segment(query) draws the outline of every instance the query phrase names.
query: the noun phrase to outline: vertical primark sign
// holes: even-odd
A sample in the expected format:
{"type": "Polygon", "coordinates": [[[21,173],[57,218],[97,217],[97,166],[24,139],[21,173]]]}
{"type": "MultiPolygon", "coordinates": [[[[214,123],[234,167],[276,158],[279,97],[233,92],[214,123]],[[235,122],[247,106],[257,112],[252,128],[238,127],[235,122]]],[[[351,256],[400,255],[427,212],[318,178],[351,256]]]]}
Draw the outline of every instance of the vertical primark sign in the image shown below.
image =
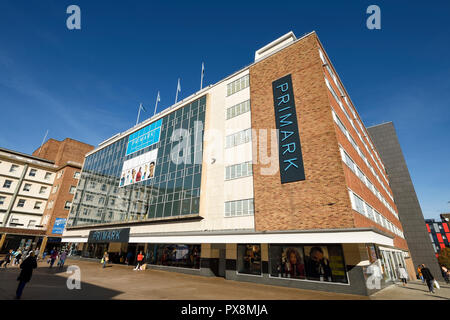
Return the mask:
{"type": "Polygon", "coordinates": [[[305,180],[305,176],[298,128],[296,108],[294,98],[291,75],[290,74],[277,80],[272,83],[273,89],[276,127],[278,130],[278,141],[279,161],[281,184],[305,180]]]}

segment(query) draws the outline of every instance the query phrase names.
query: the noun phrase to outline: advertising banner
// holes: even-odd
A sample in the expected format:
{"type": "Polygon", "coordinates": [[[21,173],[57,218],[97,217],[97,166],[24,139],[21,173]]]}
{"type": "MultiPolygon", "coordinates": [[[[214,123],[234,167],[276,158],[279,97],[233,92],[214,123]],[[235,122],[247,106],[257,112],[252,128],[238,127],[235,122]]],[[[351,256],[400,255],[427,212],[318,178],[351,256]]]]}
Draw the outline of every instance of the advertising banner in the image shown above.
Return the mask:
{"type": "Polygon", "coordinates": [[[161,119],[149,125],[130,135],[128,141],[127,147],[126,156],[139,151],[158,142],[159,142],[160,138],[162,122],[162,119],[161,119]]]}
{"type": "Polygon", "coordinates": [[[130,228],[123,228],[121,229],[96,230],[94,230],[90,231],[88,238],[88,243],[97,243],[120,242],[129,242],[129,240],[130,228]]]}
{"type": "Polygon", "coordinates": [[[64,230],[66,223],[67,219],[65,218],[56,218],[55,221],[52,232],[54,234],[62,234],[64,230]]]}
{"type": "Polygon", "coordinates": [[[120,182],[118,187],[122,187],[153,178],[155,173],[156,161],[158,153],[158,149],[154,149],[146,153],[134,158],[128,160],[124,162],[121,174],[120,182]]]}

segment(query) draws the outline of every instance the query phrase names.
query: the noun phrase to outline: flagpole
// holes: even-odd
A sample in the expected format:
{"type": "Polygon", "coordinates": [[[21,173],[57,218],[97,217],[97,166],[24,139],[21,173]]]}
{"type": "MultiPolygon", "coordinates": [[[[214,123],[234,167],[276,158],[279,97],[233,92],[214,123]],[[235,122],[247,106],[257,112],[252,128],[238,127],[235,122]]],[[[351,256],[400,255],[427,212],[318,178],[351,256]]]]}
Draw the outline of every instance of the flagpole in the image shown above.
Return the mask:
{"type": "Polygon", "coordinates": [[[181,91],[180,84],[180,78],[178,78],[177,90],[176,91],[175,104],[177,103],[178,93],[180,89],[181,91]]]}
{"type": "Polygon", "coordinates": [[[140,113],[140,112],[142,108],[142,103],[140,103],[139,108],[137,119],[136,124],[137,125],[139,121],[140,113]]]}
{"type": "Polygon", "coordinates": [[[156,113],[158,102],[159,100],[160,102],[160,94],[158,90],[158,95],[157,96],[154,112],[154,116],[156,113]]]}
{"type": "Polygon", "coordinates": [[[202,61],[202,68],[201,77],[201,81],[200,90],[202,90],[203,83],[204,69],[204,64],[202,61]]]}
{"type": "Polygon", "coordinates": [[[38,152],[38,156],[40,154],[41,150],[42,147],[48,134],[48,128],[47,130],[43,140],[42,141],[40,148],[38,152]]]}

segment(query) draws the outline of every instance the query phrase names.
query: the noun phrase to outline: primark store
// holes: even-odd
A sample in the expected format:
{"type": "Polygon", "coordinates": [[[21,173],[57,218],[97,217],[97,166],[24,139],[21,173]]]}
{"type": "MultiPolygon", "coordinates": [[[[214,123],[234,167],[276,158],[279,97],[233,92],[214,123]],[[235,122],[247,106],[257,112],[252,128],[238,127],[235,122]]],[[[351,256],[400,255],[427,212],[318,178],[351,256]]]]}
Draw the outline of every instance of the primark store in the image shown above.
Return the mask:
{"type": "Polygon", "coordinates": [[[112,263],[134,263],[138,253],[143,251],[148,268],[307,289],[368,295],[398,279],[396,266],[400,264],[413,268],[383,166],[350,99],[345,95],[335,95],[335,91],[345,90],[315,32],[298,39],[290,32],[256,51],[254,63],[201,90],[137,125],[104,141],[94,150],[87,154],[62,240],[74,256],[100,260],[104,252],[108,252],[112,263]],[[367,286],[370,276],[379,274],[379,286],[367,286]]]}

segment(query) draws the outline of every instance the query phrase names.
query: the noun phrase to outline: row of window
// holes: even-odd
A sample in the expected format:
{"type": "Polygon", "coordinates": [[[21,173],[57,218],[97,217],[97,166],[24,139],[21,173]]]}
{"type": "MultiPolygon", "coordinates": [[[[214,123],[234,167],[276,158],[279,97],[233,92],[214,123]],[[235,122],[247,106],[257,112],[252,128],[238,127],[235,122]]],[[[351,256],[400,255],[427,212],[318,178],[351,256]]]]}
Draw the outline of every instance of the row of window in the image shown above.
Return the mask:
{"type": "MultiPolygon", "coordinates": [[[[11,218],[10,221],[10,225],[13,225],[14,226],[19,224],[19,219],[17,218],[11,218]]],[[[36,220],[29,220],[28,223],[27,227],[30,228],[30,227],[34,227],[36,224],[36,220]]]]}
{"type": "Polygon", "coordinates": [[[249,75],[246,75],[232,82],[227,85],[227,96],[229,96],[248,87],[249,85],[249,75]]]}
{"type": "Polygon", "coordinates": [[[390,205],[381,194],[378,190],[356,164],[342,147],[340,147],[341,156],[343,161],[355,174],[372,192],[386,207],[392,214],[398,218],[398,216],[394,209],[390,205]]]}
{"type": "Polygon", "coordinates": [[[399,237],[404,238],[403,232],[382,215],[363,200],[351,190],[349,190],[349,193],[352,205],[352,208],[358,212],[363,215],[399,236],[399,237]]]}
{"type": "Polygon", "coordinates": [[[246,200],[241,200],[229,201],[225,202],[225,217],[246,216],[253,215],[254,213],[254,200],[252,199],[244,199],[246,200]]]}
{"type": "Polygon", "coordinates": [[[250,162],[246,162],[242,163],[229,166],[226,167],[226,173],[225,180],[229,180],[238,178],[245,177],[252,175],[252,163],[250,162]]]}
{"type": "MultiPolygon", "coordinates": [[[[377,178],[381,185],[389,196],[391,196],[390,195],[387,190],[383,183],[381,183],[372,166],[368,163],[367,158],[365,158],[360,149],[356,144],[343,123],[342,122],[333,109],[332,110],[333,119],[341,130],[350,142],[357,152],[365,162],[367,166],[371,169],[372,174],[377,178]]],[[[383,200],[381,201],[386,204],[388,204],[386,206],[391,213],[398,217],[398,216],[394,209],[387,202],[380,194],[383,200]]],[[[378,189],[375,194],[379,193],[378,189]]]]}
{"type": "Polygon", "coordinates": [[[227,111],[227,120],[235,117],[250,111],[250,100],[248,100],[243,102],[228,108],[227,111]]]}
{"type": "MultiPolygon", "coordinates": [[[[19,199],[17,205],[17,207],[22,208],[25,206],[26,200],[27,199],[19,199]]],[[[42,204],[43,203],[39,201],[35,201],[34,208],[32,208],[37,210],[41,209],[42,204]]]]}
{"type": "Polygon", "coordinates": [[[319,48],[319,53],[323,63],[334,81],[346,103],[349,109],[352,113],[356,122],[357,122],[368,143],[369,143],[373,152],[379,161],[379,162],[383,168],[383,170],[379,167],[378,163],[374,158],[367,145],[358,130],[354,125],[348,114],[343,106],[342,107],[341,101],[338,97],[336,93],[325,77],[325,79],[327,86],[345,114],[354,128],[361,141],[365,147],[368,153],[377,167],[381,173],[387,184],[390,184],[384,172],[385,168],[378,154],[369,138],[367,133],[358,119],[355,111],[352,107],[339,82],[336,76],[330,67],[325,58],[321,50],[319,48]]]}
{"type": "Polygon", "coordinates": [[[241,144],[247,143],[251,141],[251,133],[252,135],[251,129],[248,129],[229,135],[226,138],[226,148],[230,148],[241,144]]]}
{"type": "MultiPolygon", "coordinates": [[[[379,171],[383,174],[382,170],[379,167],[372,155],[358,130],[355,126],[353,121],[347,112],[342,103],[337,96],[333,88],[326,77],[325,80],[327,86],[334,97],[350,123],[355,130],[358,136],[365,147],[367,151],[367,153],[371,156],[372,160],[378,168],[379,171]]],[[[373,167],[370,163],[353,138],[348,130],[346,129],[347,134],[346,135],[349,140],[353,146],[358,152],[358,153],[364,161],[374,175],[382,186],[391,199],[393,200],[393,198],[388,190],[375,171],[373,167]]],[[[340,128],[345,127],[339,119],[340,123],[340,128]]],[[[387,181],[386,177],[383,176],[385,179],[387,181]]],[[[361,124],[359,124],[361,128],[362,129],[361,124]]]]}

